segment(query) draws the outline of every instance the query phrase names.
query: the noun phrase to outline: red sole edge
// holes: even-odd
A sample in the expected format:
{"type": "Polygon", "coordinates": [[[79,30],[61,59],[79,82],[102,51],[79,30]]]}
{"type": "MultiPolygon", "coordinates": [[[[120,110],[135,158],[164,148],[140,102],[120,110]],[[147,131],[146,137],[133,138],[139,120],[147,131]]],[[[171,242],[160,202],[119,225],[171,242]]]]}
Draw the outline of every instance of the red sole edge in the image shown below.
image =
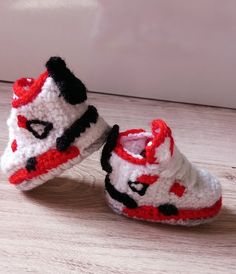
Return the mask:
{"type": "Polygon", "coordinates": [[[222,205],[222,198],[220,198],[213,206],[199,209],[179,209],[179,211],[178,215],[166,216],[159,212],[157,207],[149,206],[141,206],[137,208],[133,209],[125,208],[123,209],[122,213],[128,217],[152,221],[164,221],[177,220],[175,221],[182,220],[189,220],[204,219],[214,217],[219,212],[222,205]]]}
{"type": "Polygon", "coordinates": [[[51,170],[55,168],[80,155],[80,152],[78,148],[74,146],[70,146],[66,151],[62,152],[61,152],[56,149],[51,149],[44,153],[36,157],[37,164],[36,165],[36,170],[29,171],[25,168],[22,168],[17,171],[12,175],[10,176],[9,181],[12,184],[16,185],[20,184],[24,181],[29,180],[31,180],[36,177],[47,173],[51,170]]]}

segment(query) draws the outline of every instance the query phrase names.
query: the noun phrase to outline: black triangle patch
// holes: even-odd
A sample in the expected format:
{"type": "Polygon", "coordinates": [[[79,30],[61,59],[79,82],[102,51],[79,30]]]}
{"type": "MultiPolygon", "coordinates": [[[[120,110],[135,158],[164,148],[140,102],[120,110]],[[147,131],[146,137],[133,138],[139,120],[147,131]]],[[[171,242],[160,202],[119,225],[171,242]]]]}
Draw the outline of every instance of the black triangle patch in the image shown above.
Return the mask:
{"type": "Polygon", "coordinates": [[[128,180],[128,184],[132,191],[136,192],[140,195],[143,196],[146,192],[146,191],[149,186],[148,184],[144,184],[140,182],[136,181],[135,182],[129,181],[128,180]]]}
{"type": "Polygon", "coordinates": [[[44,139],[48,136],[50,132],[53,128],[53,124],[52,123],[35,119],[37,120],[28,120],[26,124],[27,129],[38,139],[44,139]]]}

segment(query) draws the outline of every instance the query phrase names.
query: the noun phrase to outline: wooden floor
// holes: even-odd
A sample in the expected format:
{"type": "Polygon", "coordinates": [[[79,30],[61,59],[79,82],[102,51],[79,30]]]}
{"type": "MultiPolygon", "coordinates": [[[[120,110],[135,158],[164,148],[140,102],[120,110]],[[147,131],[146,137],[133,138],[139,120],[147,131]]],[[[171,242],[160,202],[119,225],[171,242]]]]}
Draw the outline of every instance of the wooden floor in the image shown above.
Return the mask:
{"type": "MultiPolygon", "coordinates": [[[[205,167],[221,179],[223,190],[223,206],[222,213],[214,223],[193,228],[175,227],[136,221],[114,214],[105,204],[103,189],[104,174],[99,163],[100,151],[94,154],[70,171],[40,187],[28,193],[21,193],[7,183],[6,177],[0,174],[0,273],[103,273],[132,273],[136,274],[147,273],[236,273],[236,110],[173,103],[96,94],[89,93],[90,101],[97,106],[100,112],[110,124],[118,123],[122,130],[129,128],[143,127],[147,129],[150,122],[153,118],[164,118],[172,128],[178,146],[198,167],[205,167]]],[[[5,121],[9,113],[11,96],[10,85],[1,83],[0,90],[0,153],[2,153],[7,141],[8,134],[5,121]]]]}

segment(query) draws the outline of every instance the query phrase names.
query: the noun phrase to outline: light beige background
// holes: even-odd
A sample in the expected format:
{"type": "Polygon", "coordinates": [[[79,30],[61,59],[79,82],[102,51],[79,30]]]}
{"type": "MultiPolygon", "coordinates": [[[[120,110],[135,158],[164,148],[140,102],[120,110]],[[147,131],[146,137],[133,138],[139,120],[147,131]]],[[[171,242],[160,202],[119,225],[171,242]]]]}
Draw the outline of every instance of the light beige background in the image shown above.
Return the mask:
{"type": "Polygon", "coordinates": [[[230,0],[137,0],[55,0],[16,0],[12,1],[0,1],[0,80],[14,80],[20,76],[37,76],[43,69],[43,64],[50,55],[62,55],[87,84],[89,90],[177,101],[232,107],[236,108],[236,16],[236,0],[230,0]]]}

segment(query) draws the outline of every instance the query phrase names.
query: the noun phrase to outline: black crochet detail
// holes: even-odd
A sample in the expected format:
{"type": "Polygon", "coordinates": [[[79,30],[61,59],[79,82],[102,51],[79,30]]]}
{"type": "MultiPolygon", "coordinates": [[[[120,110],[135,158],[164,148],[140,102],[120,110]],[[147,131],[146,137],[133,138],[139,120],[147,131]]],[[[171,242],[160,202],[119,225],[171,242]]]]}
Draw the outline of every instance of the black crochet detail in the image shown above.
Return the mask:
{"type": "Polygon", "coordinates": [[[26,163],[26,166],[25,166],[28,172],[34,171],[36,170],[36,166],[37,162],[36,157],[32,157],[28,159],[26,163]]]}
{"type": "Polygon", "coordinates": [[[56,146],[59,152],[60,151],[64,151],[74,142],[76,138],[80,137],[81,133],[85,132],[86,129],[90,127],[92,123],[96,123],[98,118],[98,114],[97,109],[93,106],[90,105],[85,113],[77,120],[67,129],[64,132],[62,136],[57,138],[56,142],[56,146]]]}
{"type": "Polygon", "coordinates": [[[26,128],[38,139],[45,139],[49,134],[49,133],[53,128],[53,124],[49,122],[44,121],[36,119],[34,120],[27,120],[26,124],[26,128]],[[33,129],[32,125],[40,125],[44,126],[44,131],[42,133],[38,132],[34,129],[33,129]]]}
{"type": "Polygon", "coordinates": [[[119,133],[119,127],[118,125],[114,125],[111,130],[107,138],[106,144],[104,146],[102,152],[101,161],[100,159],[101,165],[103,170],[109,173],[113,172],[112,171],[112,167],[109,162],[109,160],[111,156],[111,154],[116,145],[117,140],[119,133]]]}
{"type": "Polygon", "coordinates": [[[79,79],[66,67],[66,63],[65,62],[62,58],[58,57],[52,57],[46,62],[46,67],[50,76],[52,77],[59,89],[61,94],[68,103],[73,105],[78,104],[84,102],[87,98],[87,90],[85,86],[80,79],[79,79]]]}
{"type": "Polygon", "coordinates": [[[179,212],[176,206],[172,204],[170,204],[166,203],[168,204],[163,204],[159,206],[158,207],[159,212],[166,216],[178,215],[179,212]]]}
{"type": "Polygon", "coordinates": [[[128,184],[132,191],[136,192],[141,196],[143,196],[146,192],[146,191],[149,186],[148,184],[144,184],[140,182],[136,181],[135,182],[129,181],[128,180],[128,184]],[[140,184],[142,187],[140,190],[138,187],[140,184]]]}
{"type": "Polygon", "coordinates": [[[106,190],[112,198],[119,202],[124,204],[127,208],[136,208],[138,206],[135,200],[133,199],[125,193],[122,193],[115,189],[115,188],[111,183],[110,181],[109,174],[107,174],[105,180],[105,186],[106,190]]]}

